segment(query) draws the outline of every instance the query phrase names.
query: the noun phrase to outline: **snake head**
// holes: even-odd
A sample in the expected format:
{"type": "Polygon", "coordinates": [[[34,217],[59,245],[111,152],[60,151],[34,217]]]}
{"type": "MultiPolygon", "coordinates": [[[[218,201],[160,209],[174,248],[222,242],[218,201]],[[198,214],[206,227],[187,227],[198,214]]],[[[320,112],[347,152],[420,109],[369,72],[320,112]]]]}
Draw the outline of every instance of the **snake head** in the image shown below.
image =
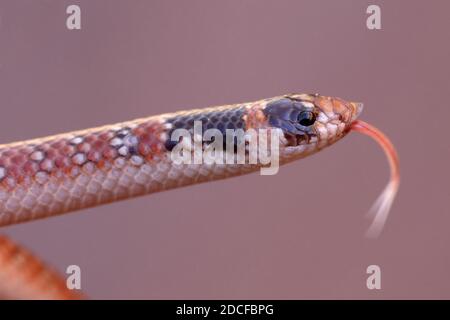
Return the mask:
{"type": "Polygon", "coordinates": [[[281,129],[284,139],[281,140],[284,146],[289,148],[302,147],[302,153],[305,147],[318,150],[333,143],[343,137],[350,129],[351,124],[359,115],[363,107],[362,103],[348,102],[339,98],[327,97],[316,94],[291,94],[276,98],[268,102],[263,111],[270,127],[281,129]]]}

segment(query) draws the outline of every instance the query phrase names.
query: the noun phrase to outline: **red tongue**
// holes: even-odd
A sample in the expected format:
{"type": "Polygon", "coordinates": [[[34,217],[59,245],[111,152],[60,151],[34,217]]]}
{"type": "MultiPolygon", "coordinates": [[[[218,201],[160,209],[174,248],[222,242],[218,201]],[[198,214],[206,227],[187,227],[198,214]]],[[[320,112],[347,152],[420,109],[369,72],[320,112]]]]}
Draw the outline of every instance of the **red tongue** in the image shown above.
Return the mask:
{"type": "Polygon", "coordinates": [[[379,130],[373,126],[361,120],[355,120],[351,126],[351,131],[356,131],[367,135],[375,140],[381,147],[385,153],[390,165],[390,180],[383,191],[375,202],[369,212],[371,217],[373,215],[373,221],[366,234],[368,237],[375,238],[380,234],[385,223],[399,186],[400,179],[399,166],[399,161],[397,153],[393,145],[386,135],[385,135],[379,130]]]}

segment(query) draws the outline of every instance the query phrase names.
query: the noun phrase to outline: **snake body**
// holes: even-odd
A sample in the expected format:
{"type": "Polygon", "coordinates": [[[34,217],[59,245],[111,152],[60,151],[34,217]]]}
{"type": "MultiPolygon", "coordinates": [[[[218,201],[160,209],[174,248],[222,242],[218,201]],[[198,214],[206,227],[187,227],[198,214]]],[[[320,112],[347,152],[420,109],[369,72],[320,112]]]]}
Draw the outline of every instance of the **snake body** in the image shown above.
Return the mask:
{"type": "MultiPolygon", "coordinates": [[[[171,139],[177,128],[194,134],[195,121],[200,121],[203,130],[215,129],[225,136],[227,129],[248,131],[265,129],[269,131],[277,130],[282,132],[279,138],[279,162],[283,164],[312,154],[337,141],[346,135],[361,110],[361,105],[340,99],[312,94],[290,94],[252,102],[184,111],[139,119],[122,123],[9,144],[0,145],[0,226],[37,219],[173,188],[240,175],[256,171],[264,166],[261,162],[238,164],[175,163],[170,154],[180,141],[171,139]]],[[[11,250],[2,250],[0,245],[0,279],[6,279],[4,271],[16,259],[11,259],[11,250]]],[[[65,298],[71,295],[62,289],[52,297],[65,298]]],[[[12,247],[7,240],[2,240],[6,247],[12,247]]],[[[37,270],[33,279],[41,279],[37,270]]],[[[208,143],[202,143],[202,150],[208,147],[208,143]]],[[[0,295],[5,286],[0,283],[0,295]]],[[[48,297],[42,288],[42,297],[48,297]]],[[[16,289],[15,294],[21,296],[16,289]]]]}

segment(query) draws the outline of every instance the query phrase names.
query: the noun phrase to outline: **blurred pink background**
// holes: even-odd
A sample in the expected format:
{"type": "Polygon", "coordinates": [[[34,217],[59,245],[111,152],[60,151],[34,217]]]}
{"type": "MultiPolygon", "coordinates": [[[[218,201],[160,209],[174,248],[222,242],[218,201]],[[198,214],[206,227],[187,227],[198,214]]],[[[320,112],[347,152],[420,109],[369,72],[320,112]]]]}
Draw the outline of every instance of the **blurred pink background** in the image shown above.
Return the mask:
{"type": "Polygon", "coordinates": [[[379,147],[365,136],[352,134],[334,146],[310,157],[282,168],[276,176],[252,175],[170,191],[39,221],[8,227],[1,230],[29,248],[62,273],[69,264],[78,264],[82,270],[82,290],[92,298],[198,299],[248,299],[450,298],[449,140],[447,121],[450,116],[448,96],[450,85],[449,1],[236,1],[106,1],[8,0],[0,2],[0,143],[4,143],[122,121],[182,109],[249,101],[291,92],[314,92],[365,102],[365,109],[361,118],[377,126],[388,134],[398,149],[401,161],[402,180],[399,194],[383,234],[376,241],[363,238],[369,222],[364,215],[388,180],[388,165],[379,147]],[[82,31],[70,31],[65,28],[66,6],[77,3],[82,9],[82,31]],[[371,31],[366,28],[366,9],[369,4],[379,4],[382,11],[382,31],[371,31]],[[380,265],[382,272],[382,290],[367,290],[366,285],[366,267],[372,264],[380,265]]]}

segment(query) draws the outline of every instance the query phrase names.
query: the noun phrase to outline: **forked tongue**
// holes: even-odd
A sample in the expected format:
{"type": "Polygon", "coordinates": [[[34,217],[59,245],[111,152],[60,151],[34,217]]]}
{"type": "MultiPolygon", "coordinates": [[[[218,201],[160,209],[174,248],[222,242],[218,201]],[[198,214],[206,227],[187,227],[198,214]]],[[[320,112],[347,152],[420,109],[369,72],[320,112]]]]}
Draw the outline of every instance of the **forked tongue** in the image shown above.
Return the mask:
{"type": "Polygon", "coordinates": [[[370,238],[377,238],[381,233],[387,219],[391,207],[399,187],[400,179],[398,155],[393,145],[386,135],[385,135],[379,130],[373,126],[361,120],[355,120],[351,126],[351,131],[356,131],[367,135],[375,140],[381,147],[384,151],[389,162],[390,168],[390,180],[369,211],[369,217],[373,219],[371,224],[366,233],[366,236],[370,238]]]}

